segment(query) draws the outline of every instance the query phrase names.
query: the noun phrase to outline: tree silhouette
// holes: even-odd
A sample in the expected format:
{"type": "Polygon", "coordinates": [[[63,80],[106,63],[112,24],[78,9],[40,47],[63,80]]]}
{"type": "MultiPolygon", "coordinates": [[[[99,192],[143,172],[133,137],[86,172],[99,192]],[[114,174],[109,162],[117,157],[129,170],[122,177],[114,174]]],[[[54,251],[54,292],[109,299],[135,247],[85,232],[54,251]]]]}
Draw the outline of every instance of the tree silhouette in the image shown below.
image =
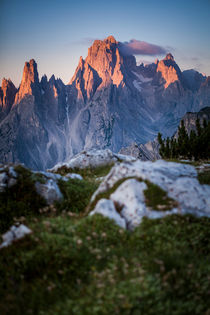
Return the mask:
{"type": "Polygon", "coordinates": [[[183,158],[199,160],[200,159],[206,159],[210,158],[210,120],[208,123],[204,118],[202,127],[200,121],[197,117],[196,122],[196,131],[191,130],[189,137],[186,130],[183,119],[178,129],[178,137],[176,140],[175,136],[166,139],[162,139],[162,135],[158,132],[158,141],[160,145],[159,154],[160,152],[161,157],[166,158],[183,158]]]}

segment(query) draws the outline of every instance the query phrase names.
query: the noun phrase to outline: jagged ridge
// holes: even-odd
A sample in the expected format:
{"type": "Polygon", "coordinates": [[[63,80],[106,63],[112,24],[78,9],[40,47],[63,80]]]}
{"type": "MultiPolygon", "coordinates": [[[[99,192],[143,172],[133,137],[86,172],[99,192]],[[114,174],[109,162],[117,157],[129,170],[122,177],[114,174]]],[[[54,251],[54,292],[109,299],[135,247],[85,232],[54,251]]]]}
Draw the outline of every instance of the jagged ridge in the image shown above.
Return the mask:
{"type": "Polygon", "coordinates": [[[0,90],[0,133],[1,137],[0,152],[0,162],[24,162],[27,166],[37,169],[49,168],[84,149],[97,148],[109,148],[116,152],[134,142],[141,144],[154,139],[159,130],[165,136],[171,136],[175,131],[182,116],[189,111],[197,111],[210,104],[210,90],[209,79],[196,72],[192,75],[187,72],[181,72],[172,55],[168,54],[164,59],[147,66],[142,65],[137,66],[134,56],[123,55],[119,44],[112,35],[104,40],[96,40],[89,49],[85,60],[81,57],[74,75],[67,86],[62,81],[52,76],[49,81],[45,75],[39,82],[37,63],[33,59],[25,64],[21,84],[17,92],[12,82],[8,81],[4,89],[5,83],[4,81],[0,90]],[[195,86],[195,76],[199,78],[195,86]]]}

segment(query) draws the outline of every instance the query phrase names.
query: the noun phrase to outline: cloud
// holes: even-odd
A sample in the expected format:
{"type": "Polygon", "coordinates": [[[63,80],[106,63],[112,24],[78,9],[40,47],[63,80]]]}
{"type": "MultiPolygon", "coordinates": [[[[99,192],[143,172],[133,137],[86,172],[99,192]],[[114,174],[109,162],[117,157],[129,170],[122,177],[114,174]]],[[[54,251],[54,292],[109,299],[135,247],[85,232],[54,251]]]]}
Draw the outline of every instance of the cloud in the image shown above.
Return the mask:
{"type": "Polygon", "coordinates": [[[128,42],[120,42],[120,49],[123,54],[128,55],[145,55],[152,56],[159,55],[163,55],[167,53],[167,50],[163,47],[149,43],[143,41],[135,40],[137,39],[132,39],[128,42]]]}

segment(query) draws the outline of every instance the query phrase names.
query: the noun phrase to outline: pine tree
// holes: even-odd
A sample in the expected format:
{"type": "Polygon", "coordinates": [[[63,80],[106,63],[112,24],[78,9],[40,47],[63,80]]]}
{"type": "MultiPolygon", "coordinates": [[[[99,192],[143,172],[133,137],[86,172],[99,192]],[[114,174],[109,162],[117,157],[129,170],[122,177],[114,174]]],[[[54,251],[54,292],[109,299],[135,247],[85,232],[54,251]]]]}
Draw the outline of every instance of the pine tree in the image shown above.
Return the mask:
{"type": "Polygon", "coordinates": [[[199,118],[197,118],[196,121],[196,127],[197,135],[200,136],[201,134],[201,127],[199,118]]]}
{"type": "Polygon", "coordinates": [[[206,119],[204,117],[203,124],[203,128],[206,129],[208,125],[206,119]]]}
{"type": "Polygon", "coordinates": [[[167,137],[166,142],[165,154],[166,158],[170,158],[170,154],[171,156],[170,151],[170,141],[169,137],[167,137]]]}
{"type": "Polygon", "coordinates": [[[161,157],[165,158],[165,145],[163,140],[162,139],[162,135],[159,131],[158,136],[158,141],[160,145],[159,154],[160,152],[161,157]]]}
{"type": "Polygon", "coordinates": [[[188,150],[189,146],[189,138],[185,128],[184,122],[182,119],[181,124],[181,125],[178,130],[178,151],[179,155],[183,157],[187,157],[188,150]]]}
{"type": "Polygon", "coordinates": [[[158,137],[158,141],[160,145],[160,151],[159,149],[160,155],[164,158],[187,158],[191,159],[193,158],[196,160],[202,159],[206,159],[210,158],[210,121],[207,123],[205,119],[203,121],[203,126],[201,126],[199,118],[196,121],[196,131],[191,130],[189,137],[185,127],[183,119],[178,129],[178,139],[173,137],[165,139],[162,139],[162,136],[159,132],[158,137]]]}

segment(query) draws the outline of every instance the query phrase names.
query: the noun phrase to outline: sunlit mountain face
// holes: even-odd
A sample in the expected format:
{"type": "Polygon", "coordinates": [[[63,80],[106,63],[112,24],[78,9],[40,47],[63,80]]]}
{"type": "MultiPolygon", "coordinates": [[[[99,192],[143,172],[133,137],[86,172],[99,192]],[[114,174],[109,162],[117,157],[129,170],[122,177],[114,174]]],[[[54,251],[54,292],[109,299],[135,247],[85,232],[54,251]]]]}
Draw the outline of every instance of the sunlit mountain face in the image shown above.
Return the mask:
{"type": "Polygon", "coordinates": [[[210,80],[200,73],[194,70],[181,71],[172,54],[168,53],[164,59],[147,65],[142,64],[137,66],[135,57],[123,49],[121,44],[112,35],[103,40],[96,40],[88,50],[86,59],[80,58],[79,63],[72,78],[67,86],[53,75],[48,81],[46,76],[39,78],[36,61],[32,59],[25,63],[21,84],[18,91],[10,80],[4,79],[0,90],[0,163],[21,162],[34,169],[48,169],[58,162],[63,161],[84,149],[97,148],[109,148],[115,152],[133,143],[142,144],[154,139],[160,131],[164,137],[173,135],[181,119],[186,112],[193,111],[198,111],[210,104],[210,80]]]}

